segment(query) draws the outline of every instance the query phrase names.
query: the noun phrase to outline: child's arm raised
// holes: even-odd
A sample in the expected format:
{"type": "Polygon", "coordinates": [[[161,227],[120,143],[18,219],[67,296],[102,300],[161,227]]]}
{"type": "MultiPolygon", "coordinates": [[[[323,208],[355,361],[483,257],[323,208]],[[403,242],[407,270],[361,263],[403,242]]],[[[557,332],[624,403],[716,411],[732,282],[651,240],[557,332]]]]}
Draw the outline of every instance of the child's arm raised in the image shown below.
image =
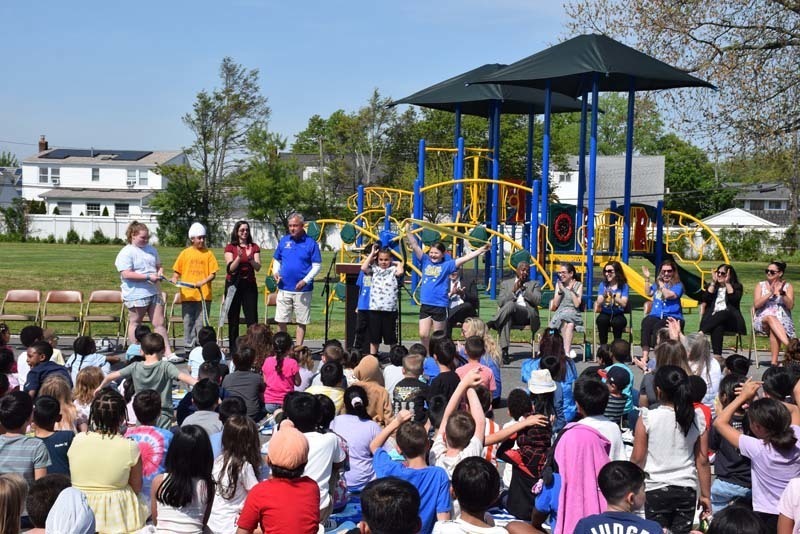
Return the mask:
{"type": "Polygon", "coordinates": [[[361,272],[368,272],[375,258],[378,249],[374,245],[369,254],[366,255],[361,265],[361,272]]]}
{"type": "Polygon", "coordinates": [[[453,394],[450,398],[446,407],[441,421],[439,427],[439,433],[444,435],[447,422],[449,418],[456,410],[465,392],[469,389],[480,385],[481,381],[481,376],[480,371],[477,367],[472,369],[464,375],[453,394]]]}
{"type": "Polygon", "coordinates": [[[118,380],[122,376],[119,371],[115,371],[106,375],[101,383],[95,391],[95,395],[96,394],[105,387],[112,382],[118,380]]]}
{"type": "Polygon", "coordinates": [[[378,450],[399,427],[403,423],[412,419],[413,415],[409,410],[401,410],[392,420],[370,443],[370,450],[373,455],[378,450]]]}
{"type": "Polygon", "coordinates": [[[488,446],[496,444],[506,440],[515,434],[532,426],[544,426],[548,423],[548,419],[546,416],[539,414],[533,414],[528,416],[523,420],[513,424],[496,432],[486,436],[484,445],[488,446]]]}
{"type": "Polygon", "coordinates": [[[406,240],[409,246],[413,252],[417,260],[421,260],[424,254],[422,249],[416,239],[412,233],[410,223],[406,223],[405,229],[406,231],[406,240]]]}
{"type": "Polygon", "coordinates": [[[475,249],[468,253],[460,257],[455,259],[456,268],[462,265],[486,252],[490,250],[490,243],[486,243],[486,244],[479,248],[475,249]]]}
{"type": "Polygon", "coordinates": [[[742,433],[731,425],[730,422],[735,413],[746,403],[755,398],[757,392],[761,385],[761,383],[748,378],[746,382],[742,385],[741,390],[737,396],[719,413],[713,424],[720,436],[735,447],[739,448],[739,441],[742,433]]]}
{"type": "Polygon", "coordinates": [[[469,407],[472,416],[475,422],[475,427],[474,438],[479,440],[482,445],[484,442],[485,422],[486,418],[481,404],[476,392],[473,388],[469,388],[466,393],[469,407]]]}

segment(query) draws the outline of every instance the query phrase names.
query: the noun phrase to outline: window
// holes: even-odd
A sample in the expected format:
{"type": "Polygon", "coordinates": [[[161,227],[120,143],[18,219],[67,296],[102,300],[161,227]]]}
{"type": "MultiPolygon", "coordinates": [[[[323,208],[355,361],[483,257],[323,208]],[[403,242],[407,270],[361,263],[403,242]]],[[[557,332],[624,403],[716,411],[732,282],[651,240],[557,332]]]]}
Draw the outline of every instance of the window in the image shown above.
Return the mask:
{"type": "Polygon", "coordinates": [[[780,200],[769,200],[768,202],[767,209],[770,210],[783,210],[783,202],[780,200]]]}
{"type": "Polygon", "coordinates": [[[750,200],[749,203],[749,209],[755,211],[759,211],[764,210],[764,201],[762,200],[750,200]]]}
{"type": "Polygon", "coordinates": [[[560,173],[559,176],[559,183],[568,182],[566,183],[571,182],[571,178],[570,173],[560,173]]]}
{"type": "Polygon", "coordinates": [[[51,180],[54,185],[60,185],[60,168],[50,168],[50,176],[51,180]]]}
{"type": "Polygon", "coordinates": [[[100,204],[98,203],[87,203],[86,208],[87,206],[87,215],[90,216],[99,216],[101,212],[100,211],[100,204]]]}
{"type": "Polygon", "coordinates": [[[146,170],[139,170],[139,185],[142,186],[147,186],[148,184],[148,171],[146,170]]]}
{"type": "Polygon", "coordinates": [[[39,183],[48,183],[49,181],[48,168],[44,167],[40,167],[39,170],[39,183]]]}
{"type": "Polygon", "coordinates": [[[114,216],[129,216],[129,204],[125,203],[114,203],[114,216]]]}
{"type": "Polygon", "coordinates": [[[100,169],[98,168],[92,168],[91,171],[91,181],[94,182],[99,182],[100,178],[100,169]]]}
{"type": "Polygon", "coordinates": [[[132,187],[137,184],[136,183],[137,175],[137,171],[134,169],[128,169],[127,172],[127,185],[128,187],[132,187]]]}
{"type": "Polygon", "coordinates": [[[58,202],[57,205],[58,210],[60,215],[72,215],[72,203],[70,202],[58,202]]]}

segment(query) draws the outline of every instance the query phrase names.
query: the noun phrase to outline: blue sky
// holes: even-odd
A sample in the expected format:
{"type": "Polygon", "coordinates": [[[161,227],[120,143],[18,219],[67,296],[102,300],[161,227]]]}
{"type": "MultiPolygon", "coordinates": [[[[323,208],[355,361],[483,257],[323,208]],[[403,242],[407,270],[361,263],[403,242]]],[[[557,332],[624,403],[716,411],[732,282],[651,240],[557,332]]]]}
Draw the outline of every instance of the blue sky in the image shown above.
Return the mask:
{"type": "Polygon", "coordinates": [[[272,112],[270,128],[288,137],[290,143],[314,113],[326,116],[340,108],[351,112],[364,104],[376,86],[383,95],[400,98],[438,81],[486,63],[511,63],[557,42],[565,19],[560,1],[545,0],[323,1],[295,0],[230,0],[223,2],[173,0],[126,2],[80,0],[73,2],[2,0],[0,14],[5,32],[2,42],[4,76],[0,89],[0,151],[11,151],[21,159],[36,152],[38,136],[45,133],[51,146],[127,149],[180,149],[192,141],[180,117],[190,109],[198,90],[215,88],[220,60],[228,55],[248,68],[259,68],[263,93],[268,97],[272,112]]]}

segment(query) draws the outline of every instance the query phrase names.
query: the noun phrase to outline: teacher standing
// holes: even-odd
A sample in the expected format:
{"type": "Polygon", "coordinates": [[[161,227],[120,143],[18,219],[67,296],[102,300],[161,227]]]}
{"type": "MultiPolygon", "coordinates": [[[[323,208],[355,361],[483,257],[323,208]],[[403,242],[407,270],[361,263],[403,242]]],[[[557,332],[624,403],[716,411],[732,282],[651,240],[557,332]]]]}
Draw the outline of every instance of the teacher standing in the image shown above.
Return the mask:
{"type": "Polygon", "coordinates": [[[320,249],[317,242],[306,234],[304,227],[304,217],[298,213],[292,213],[288,219],[288,235],[282,237],[275,251],[273,259],[273,274],[278,283],[275,318],[281,332],[286,332],[288,324],[294,314],[296,325],[295,343],[298,347],[303,345],[307,325],[310,323],[310,311],[314,277],[320,272],[322,259],[320,249]]]}
{"type": "Polygon", "coordinates": [[[159,282],[163,275],[163,268],[157,251],[149,242],[150,234],[146,225],[134,220],[126,229],[126,239],[128,243],[118,254],[115,261],[115,267],[120,274],[122,295],[124,304],[128,310],[129,321],[128,326],[128,340],[130,344],[137,343],[134,335],[137,327],[142,324],[145,316],[149,316],[155,332],[164,337],[167,359],[180,360],[174,353],[168,343],[169,338],[165,322],[165,303],[161,293],[159,282]]]}
{"type": "Polygon", "coordinates": [[[230,287],[235,287],[235,292],[228,311],[229,345],[231,351],[236,350],[236,341],[239,335],[239,327],[240,315],[243,311],[247,326],[257,323],[258,291],[255,274],[261,268],[260,247],[253,242],[248,221],[237,221],[234,226],[231,236],[231,241],[224,250],[224,257],[227,271],[225,289],[226,297],[230,287]]]}

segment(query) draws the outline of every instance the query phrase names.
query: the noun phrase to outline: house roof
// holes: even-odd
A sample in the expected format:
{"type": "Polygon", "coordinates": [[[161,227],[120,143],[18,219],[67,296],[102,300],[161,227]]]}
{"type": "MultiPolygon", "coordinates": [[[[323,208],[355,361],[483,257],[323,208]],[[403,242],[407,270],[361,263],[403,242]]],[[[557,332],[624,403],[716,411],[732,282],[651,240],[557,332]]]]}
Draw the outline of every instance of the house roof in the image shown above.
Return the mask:
{"type": "Polygon", "coordinates": [[[83,150],[63,149],[50,149],[24,159],[23,164],[45,164],[50,166],[65,165],[106,166],[124,167],[139,166],[146,166],[151,167],[169,162],[174,159],[184,155],[183,151],[154,151],[150,152],[144,151],[88,149],[83,150]]]}
{"type": "MultiPolygon", "coordinates": [[[[664,197],[665,161],[664,156],[635,156],[632,161],[632,173],[631,188],[632,202],[653,205],[664,197]]],[[[612,199],[621,204],[624,196],[625,156],[598,156],[596,166],[597,177],[595,194],[598,206],[608,205],[612,199]]],[[[577,171],[578,167],[578,156],[569,156],[567,162],[570,170],[577,171]]],[[[587,154],[586,163],[587,181],[589,158],[587,154]]],[[[588,200],[588,190],[583,197],[588,200]]],[[[567,170],[558,169],[559,173],[567,170]]]]}
{"type": "Polygon", "coordinates": [[[702,219],[702,222],[709,226],[714,227],[777,227],[778,225],[755,215],[745,210],[738,208],[731,208],[702,219]]]}
{"type": "Polygon", "coordinates": [[[791,194],[788,188],[783,185],[775,183],[762,183],[754,184],[732,183],[727,185],[730,187],[737,187],[742,190],[735,197],[736,200],[785,200],[790,198],[791,194]]]}
{"type": "Polygon", "coordinates": [[[137,201],[146,198],[156,191],[138,191],[103,189],[97,189],[83,188],[79,189],[55,188],[40,194],[39,196],[48,200],[73,199],[110,200],[132,200],[137,201]]]}

